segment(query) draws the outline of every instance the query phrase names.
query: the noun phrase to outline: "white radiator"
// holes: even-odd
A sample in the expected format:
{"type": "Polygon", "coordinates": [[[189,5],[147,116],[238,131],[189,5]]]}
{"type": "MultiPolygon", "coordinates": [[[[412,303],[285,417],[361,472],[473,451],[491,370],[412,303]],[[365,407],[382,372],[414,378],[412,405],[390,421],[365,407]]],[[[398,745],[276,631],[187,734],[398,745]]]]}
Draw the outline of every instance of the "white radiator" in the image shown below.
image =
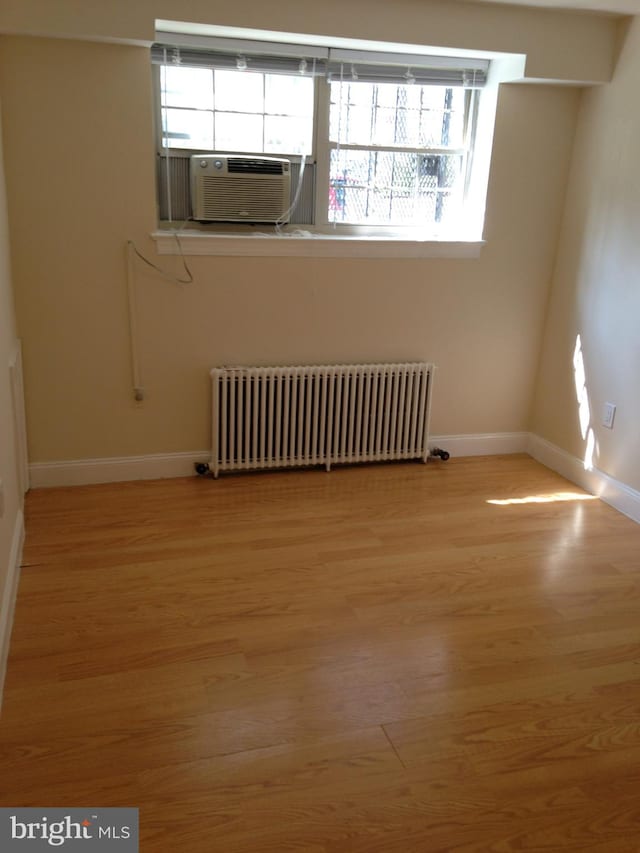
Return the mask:
{"type": "Polygon", "coordinates": [[[216,478],[221,471],[324,465],[328,471],[333,464],[418,458],[426,462],[429,456],[428,433],[434,366],[428,363],[218,368],[211,371],[213,386],[213,423],[211,471],[216,478]]]}

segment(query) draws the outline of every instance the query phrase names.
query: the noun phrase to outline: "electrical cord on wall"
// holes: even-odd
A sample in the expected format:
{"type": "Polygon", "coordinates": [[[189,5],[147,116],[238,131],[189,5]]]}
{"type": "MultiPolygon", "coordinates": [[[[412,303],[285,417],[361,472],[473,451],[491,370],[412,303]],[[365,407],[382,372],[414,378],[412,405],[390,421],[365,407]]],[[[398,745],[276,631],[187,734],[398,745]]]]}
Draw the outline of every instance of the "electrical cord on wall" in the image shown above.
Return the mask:
{"type": "MultiPolygon", "coordinates": [[[[171,233],[176,241],[184,272],[176,275],[167,271],[149,259],[139,250],[134,241],[129,239],[126,243],[128,312],[130,340],[131,371],[134,400],[139,403],[145,399],[145,390],[142,383],[138,343],[137,321],[138,315],[135,269],[135,258],[137,258],[166,281],[179,286],[193,283],[194,278],[186,259],[179,236],[189,220],[186,218],[178,230],[173,226],[169,152],[169,128],[165,125],[163,132],[163,144],[165,156],[166,186],[168,218],[171,225],[171,233]]],[[[164,52],[164,63],[161,70],[161,85],[163,90],[167,90],[167,76],[168,60],[166,46],[164,52]]]]}
{"type": "MultiPolygon", "coordinates": [[[[178,285],[189,284],[193,283],[194,279],[193,275],[187,263],[179,237],[179,232],[174,229],[172,235],[176,241],[183,267],[187,277],[183,278],[172,274],[163,269],[151,261],[140,252],[133,241],[128,240],[127,244],[137,257],[160,275],[164,279],[178,285]]],[[[186,219],[185,222],[180,230],[186,225],[186,219]]]]}
{"type": "Polygon", "coordinates": [[[193,283],[194,279],[183,252],[178,233],[174,230],[173,234],[178,245],[186,277],[175,276],[167,272],[144,256],[138,249],[132,240],[127,240],[126,245],[127,271],[126,279],[127,283],[129,329],[133,396],[135,401],[139,403],[145,400],[145,390],[142,383],[138,343],[137,323],[138,313],[136,294],[134,259],[138,258],[162,277],[173,284],[180,285],[193,283]]]}

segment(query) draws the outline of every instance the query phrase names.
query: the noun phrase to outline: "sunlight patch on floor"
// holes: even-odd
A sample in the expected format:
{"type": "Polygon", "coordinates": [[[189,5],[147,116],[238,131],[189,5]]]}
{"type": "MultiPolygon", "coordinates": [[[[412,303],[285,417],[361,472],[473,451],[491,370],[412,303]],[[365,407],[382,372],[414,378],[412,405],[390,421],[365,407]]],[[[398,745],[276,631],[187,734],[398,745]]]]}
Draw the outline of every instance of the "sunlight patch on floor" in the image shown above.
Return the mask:
{"type": "Polygon", "coordinates": [[[540,504],[573,501],[581,501],[598,500],[597,496],[582,493],[566,492],[560,492],[544,495],[533,495],[520,498],[498,499],[487,500],[487,503],[494,505],[501,506],[527,504],[540,504]]]}

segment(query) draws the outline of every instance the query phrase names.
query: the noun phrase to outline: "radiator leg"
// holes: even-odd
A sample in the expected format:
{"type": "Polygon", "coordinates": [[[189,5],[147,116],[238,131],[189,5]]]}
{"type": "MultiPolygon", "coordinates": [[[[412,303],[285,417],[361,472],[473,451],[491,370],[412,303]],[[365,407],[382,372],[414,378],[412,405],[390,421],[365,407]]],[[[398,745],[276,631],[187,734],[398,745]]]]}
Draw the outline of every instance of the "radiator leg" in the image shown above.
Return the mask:
{"type": "Polygon", "coordinates": [[[328,460],[325,466],[326,471],[328,474],[331,470],[331,464],[328,460]]]}
{"type": "Polygon", "coordinates": [[[435,458],[439,458],[443,461],[447,461],[450,457],[449,452],[440,448],[433,448],[431,451],[431,457],[435,458]]]}

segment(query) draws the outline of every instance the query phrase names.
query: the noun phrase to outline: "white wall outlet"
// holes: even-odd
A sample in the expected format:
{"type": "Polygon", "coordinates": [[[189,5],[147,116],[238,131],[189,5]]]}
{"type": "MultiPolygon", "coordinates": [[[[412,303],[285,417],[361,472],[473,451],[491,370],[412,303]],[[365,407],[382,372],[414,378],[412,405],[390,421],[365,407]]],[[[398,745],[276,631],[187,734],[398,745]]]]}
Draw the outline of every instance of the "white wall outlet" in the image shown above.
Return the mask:
{"type": "Polygon", "coordinates": [[[611,429],[613,428],[614,421],[616,410],[616,405],[608,402],[604,404],[602,422],[604,427],[611,429]]]}

